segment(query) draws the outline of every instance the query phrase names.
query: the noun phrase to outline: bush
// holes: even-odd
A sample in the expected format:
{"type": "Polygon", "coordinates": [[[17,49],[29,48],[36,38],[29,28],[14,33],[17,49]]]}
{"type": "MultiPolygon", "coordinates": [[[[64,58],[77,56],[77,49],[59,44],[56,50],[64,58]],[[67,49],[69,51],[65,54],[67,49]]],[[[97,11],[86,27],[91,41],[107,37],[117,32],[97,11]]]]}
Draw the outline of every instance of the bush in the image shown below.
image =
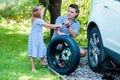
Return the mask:
{"type": "Polygon", "coordinates": [[[13,19],[18,21],[22,21],[21,20],[30,18],[31,14],[31,9],[34,5],[38,3],[37,0],[7,0],[3,1],[0,1],[0,6],[1,4],[0,9],[0,16],[1,14],[0,18],[3,17],[7,19],[13,19]]]}
{"type": "MultiPolygon", "coordinates": [[[[1,17],[0,22],[1,22],[3,18],[4,20],[4,18],[8,20],[11,19],[15,20],[19,22],[20,21],[25,21],[22,19],[30,19],[31,14],[31,10],[34,5],[39,4],[38,0],[4,0],[6,1],[0,0],[0,19],[1,17]]],[[[62,0],[61,13],[61,15],[66,15],[69,4],[74,3],[75,3],[79,6],[80,10],[80,13],[77,19],[81,25],[81,29],[77,38],[76,39],[76,40],[78,44],[83,46],[87,46],[86,30],[86,26],[88,19],[89,12],[90,10],[90,6],[91,0],[69,0],[71,1],[66,0],[62,0]]],[[[50,31],[48,30],[46,30],[44,35],[45,37],[45,42],[46,42],[50,41],[46,38],[49,38],[50,34],[49,35],[50,31]]],[[[45,18],[46,21],[49,22],[50,22],[50,15],[48,11],[47,12],[45,18]]]]}

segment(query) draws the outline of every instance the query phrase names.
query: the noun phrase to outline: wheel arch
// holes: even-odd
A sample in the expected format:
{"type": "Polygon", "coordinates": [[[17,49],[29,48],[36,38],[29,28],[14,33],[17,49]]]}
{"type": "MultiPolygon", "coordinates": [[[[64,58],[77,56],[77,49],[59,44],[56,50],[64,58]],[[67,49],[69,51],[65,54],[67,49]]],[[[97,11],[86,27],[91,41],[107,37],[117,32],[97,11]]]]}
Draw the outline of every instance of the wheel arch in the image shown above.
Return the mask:
{"type": "Polygon", "coordinates": [[[94,22],[90,22],[87,27],[87,39],[89,36],[88,35],[90,32],[92,28],[97,27],[97,24],[94,22]]]}
{"type": "Polygon", "coordinates": [[[93,21],[89,22],[89,23],[87,27],[87,39],[89,37],[90,31],[93,29],[91,28],[97,27],[100,33],[102,39],[103,45],[105,48],[104,41],[104,37],[102,35],[104,34],[101,32],[101,28],[99,28],[100,26],[101,25],[97,24],[93,21]]]}

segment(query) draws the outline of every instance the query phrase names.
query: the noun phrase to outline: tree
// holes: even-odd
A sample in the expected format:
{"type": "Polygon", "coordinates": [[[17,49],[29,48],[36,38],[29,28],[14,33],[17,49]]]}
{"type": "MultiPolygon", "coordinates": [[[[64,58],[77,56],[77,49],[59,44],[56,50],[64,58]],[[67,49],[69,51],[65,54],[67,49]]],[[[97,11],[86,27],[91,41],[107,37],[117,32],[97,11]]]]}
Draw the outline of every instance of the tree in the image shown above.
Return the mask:
{"type": "MultiPolygon", "coordinates": [[[[61,15],[60,10],[61,12],[61,6],[62,0],[39,0],[40,3],[46,7],[46,9],[48,9],[50,13],[50,23],[53,24],[54,24],[57,17],[61,15]]],[[[51,29],[50,34],[50,39],[52,36],[54,31],[55,30],[51,29]]]]}

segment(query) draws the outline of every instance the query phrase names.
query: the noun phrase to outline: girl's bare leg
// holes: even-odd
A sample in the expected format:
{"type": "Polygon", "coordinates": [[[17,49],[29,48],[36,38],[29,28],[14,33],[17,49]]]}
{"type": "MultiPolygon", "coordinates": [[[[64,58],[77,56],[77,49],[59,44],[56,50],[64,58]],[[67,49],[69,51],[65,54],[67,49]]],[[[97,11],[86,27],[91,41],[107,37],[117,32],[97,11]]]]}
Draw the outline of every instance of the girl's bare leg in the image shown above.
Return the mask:
{"type": "Polygon", "coordinates": [[[30,61],[32,69],[32,71],[36,71],[34,63],[34,57],[30,57],[30,61]]]}
{"type": "Polygon", "coordinates": [[[40,58],[40,65],[43,66],[47,66],[48,64],[44,62],[44,57],[40,58]]]}

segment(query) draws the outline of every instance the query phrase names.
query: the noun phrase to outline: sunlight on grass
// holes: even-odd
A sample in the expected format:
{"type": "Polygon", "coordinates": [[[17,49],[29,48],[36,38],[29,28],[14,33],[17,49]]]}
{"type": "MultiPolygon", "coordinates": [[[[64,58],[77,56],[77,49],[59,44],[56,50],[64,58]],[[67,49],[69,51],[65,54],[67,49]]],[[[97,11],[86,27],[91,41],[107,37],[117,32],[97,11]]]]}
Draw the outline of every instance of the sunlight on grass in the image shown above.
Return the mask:
{"type": "Polygon", "coordinates": [[[26,55],[27,51],[24,52],[20,51],[20,56],[22,57],[26,57],[26,55]]]}
{"type": "MultiPolygon", "coordinates": [[[[11,23],[7,24],[6,22],[0,23],[0,57],[1,55],[0,60],[0,80],[60,80],[58,76],[51,74],[51,71],[47,68],[40,66],[39,65],[39,60],[37,59],[35,59],[35,66],[38,71],[38,72],[35,73],[31,71],[30,63],[29,61],[29,57],[27,55],[28,39],[29,31],[30,33],[31,25],[30,20],[27,21],[23,23],[22,22],[20,23],[11,23]]],[[[48,32],[46,33],[47,28],[46,30],[44,30],[46,35],[45,38],[47,42],[45,43],[48,44],[49,40],[47,36],[48,36],[48,32]]]]}
{"type": "MultiPolygon", "coordinates": [[[[31,71],[30,63],[29,61],[29,57],[27,56],[28,42],[28,37],[31,29],[31,25],[30,20],[27,21],[18,23],[14,22],[8,24],[6,21],[2,23],[0,23],[0,57],[1,55],[0,62],[0,80],[59,80],[61,79],[57,76],[52,74],[50,70],[47,68],[40,66],[39,65],[39,59],[35,59],[35,66],[38,71],[38,72],[35,73],[31,71]]],[[[75,39],[78,44],[79,45],[85,47],[87,43],[86,34],[85,30],[87,29],[81,29],[84,30],[79,33],[77,38],[75,38],[75,39]]],[[[50,29],[44,28],[43,27],[44,33],[44,40],[46,44],[47,46],[50,40],[50,29]]]]}
{"type": "Polygon", "coordinates": [[[48,77],[40,78],[36,78],[32,76],[20,76],[18,80],[53,80],[49,78],[48,77]]]}
{"type": "Polygon", "coordinates": [[[17,23],[13,23],[9,24],[1,23],[1,26],[5,28],[3,29],[8,29],[12,31],[6,32],[6,34],[12,34],[16,33],[21,34],[29,34],[31,28],[31,24],[29,20],[26,24],[26,22],[22,23],[23,22],[17,23]]]}
{"type": "Polygon", "coordinates": [[[18,80],[28,80],[34,76],[20,76],[18,80]]]}

